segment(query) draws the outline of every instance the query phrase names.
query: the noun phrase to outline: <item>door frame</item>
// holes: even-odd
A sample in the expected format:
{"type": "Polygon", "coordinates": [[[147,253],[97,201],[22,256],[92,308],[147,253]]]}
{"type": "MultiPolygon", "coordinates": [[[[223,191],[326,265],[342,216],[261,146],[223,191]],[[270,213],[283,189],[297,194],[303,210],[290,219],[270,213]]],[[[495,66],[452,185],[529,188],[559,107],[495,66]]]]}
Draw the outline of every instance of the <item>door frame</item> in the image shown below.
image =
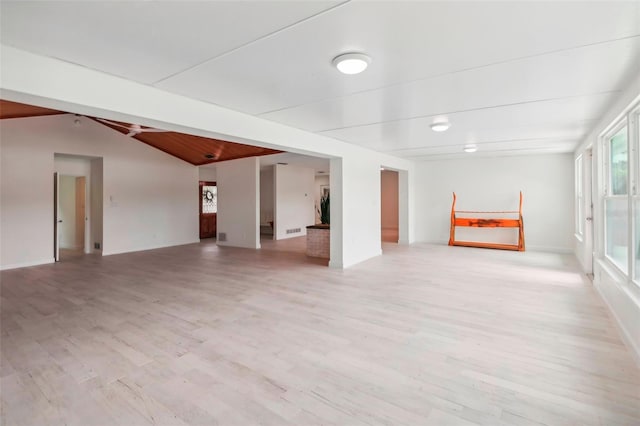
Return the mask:
{"type": "Polygon", "coordinates": [[[593,270],[595,258],[594,241],[594,215],[593,202],[595,193],[594,178],[593,147],[588,147],[583,154],[583,159],[582,163],[583,167],[583,191],[585,196],[584,205],[584,219],[585,223],[584,234],[584,252],[588,254],[587,265],[586,264],[588,276],[593,277],[593,270]]]}
{"type": "Polygon", "coordinates": [[[59,261],[59,234],[58,230],[59,204],[59,174],[56,172],[54,172],[53,179],[53,194],[54,198],[53,209],[53,226],[54,230],[53,249],[54,261],[57,262],[59,261]]]}

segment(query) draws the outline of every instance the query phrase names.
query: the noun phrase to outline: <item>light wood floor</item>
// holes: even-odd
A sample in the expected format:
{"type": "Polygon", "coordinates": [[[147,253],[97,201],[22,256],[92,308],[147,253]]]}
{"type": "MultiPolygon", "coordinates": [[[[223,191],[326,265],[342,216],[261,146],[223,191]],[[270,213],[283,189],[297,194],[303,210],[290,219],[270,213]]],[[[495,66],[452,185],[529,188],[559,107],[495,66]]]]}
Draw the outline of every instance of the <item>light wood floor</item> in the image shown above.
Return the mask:
{"type": "Polygon", "coordinates": [[[385,255],[343,271],[308,262],[303,254],[273,244],[260,251],[217,247],[213,242],[110,257],[85,256],[65,263],[1,272],[1,424],[162,425],[332,425],[640,425],[640,373],[616,332],[603,304],[570,256],[423,245],[410,246],[384,245],[385,255]]]}

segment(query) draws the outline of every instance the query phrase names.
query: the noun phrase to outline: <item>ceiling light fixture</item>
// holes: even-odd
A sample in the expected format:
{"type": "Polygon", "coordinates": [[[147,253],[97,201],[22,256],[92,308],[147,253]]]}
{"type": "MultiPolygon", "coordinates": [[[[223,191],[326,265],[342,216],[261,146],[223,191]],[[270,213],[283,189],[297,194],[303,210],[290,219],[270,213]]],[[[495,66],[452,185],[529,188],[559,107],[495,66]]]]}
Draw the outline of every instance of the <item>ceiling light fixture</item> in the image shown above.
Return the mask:
{"type": "Polygon", "coordinates": [[[346,53],[335,57],[331,63],[342,73],[351,75],[360,73],[364,71],[368,66],[371,62],[371,58],[365,54],[359,53],[346,53]]]}
{"type": "Polygon", "coordinates": [[[464,144],[463,150],[464,152],[471,153],[476,152],[478,148],[477,145],[473,144],[466,144],[465,146],[464,144]]]}
{"type": "Polygon", "coordinates": [[[433,131],[438,132],[443,132],[449,129],[450,128],[450,124],[448,121],[444,120],[439,120],[434,122],[430,125],[430,126],[433,131]]]}

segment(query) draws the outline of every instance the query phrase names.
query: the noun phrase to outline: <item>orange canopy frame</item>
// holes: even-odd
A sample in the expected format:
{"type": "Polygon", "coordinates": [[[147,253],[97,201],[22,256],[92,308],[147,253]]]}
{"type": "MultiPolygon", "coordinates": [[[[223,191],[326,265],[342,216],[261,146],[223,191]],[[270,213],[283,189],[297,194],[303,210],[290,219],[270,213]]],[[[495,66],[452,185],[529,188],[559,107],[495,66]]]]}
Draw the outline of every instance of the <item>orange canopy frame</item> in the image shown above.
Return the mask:
{"type": "Polygon", "coordinates": [[[519,211],[456,211],[455,206],[457,197],[454,191],[453,196],[453,201],[451,211],[451,222],[449,246],[460,246],[486,248],[519,251],[525,251],[525,243],[522,210],[523,198],[522,191],[520,194],[519,211]],[[518,245],[494,243],[465,241],[456,241],[455,236],[455,230],[456,226],[464,227],[513,228],[519,228],[518,245]],[[493,214],[518,214],[518,219],[498,218],[490,218],[492,219],[482,218],[456,217],[456,213],[464,213],[468,214],[472,213],[493,214]]]}

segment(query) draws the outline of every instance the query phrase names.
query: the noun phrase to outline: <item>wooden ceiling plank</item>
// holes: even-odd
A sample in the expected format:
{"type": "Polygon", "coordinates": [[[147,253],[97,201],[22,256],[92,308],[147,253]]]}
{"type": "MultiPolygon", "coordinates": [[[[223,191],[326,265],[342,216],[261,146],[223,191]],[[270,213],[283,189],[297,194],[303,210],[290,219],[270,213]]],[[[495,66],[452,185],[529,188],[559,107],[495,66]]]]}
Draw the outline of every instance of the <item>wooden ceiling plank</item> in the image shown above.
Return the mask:
{"type": "MultiPolygon", "coordinates": [[[[131,138],[196,166],[234,159],[280,153],[281,151],[199,136],[169,131],[164,132],[144,132],[131,136],[131,138]],[[211,159],[205,158],[208,153],[217,157],[211,159]]],[[[61,114],[67,114],[67,112],[59,111],[0,99],[0,119],[6,119],[61,114]]],[[[120,126],[132,127],[133,124],[119,121],[111,123],[105,122],[93,117],[88,117],[99,123],[124,135],[128,134],[129,130],[120,126]]]]}
{"type": "Polygon", "coordinates": [[[66,112],[35,106],[0,99],[0,119],[4,119],[21,118],[54,115],[66,114],[66,112]]]}

